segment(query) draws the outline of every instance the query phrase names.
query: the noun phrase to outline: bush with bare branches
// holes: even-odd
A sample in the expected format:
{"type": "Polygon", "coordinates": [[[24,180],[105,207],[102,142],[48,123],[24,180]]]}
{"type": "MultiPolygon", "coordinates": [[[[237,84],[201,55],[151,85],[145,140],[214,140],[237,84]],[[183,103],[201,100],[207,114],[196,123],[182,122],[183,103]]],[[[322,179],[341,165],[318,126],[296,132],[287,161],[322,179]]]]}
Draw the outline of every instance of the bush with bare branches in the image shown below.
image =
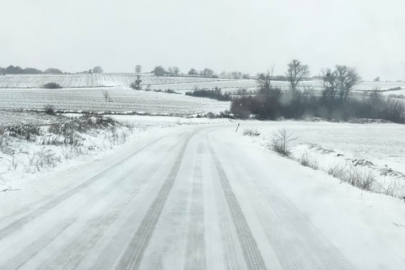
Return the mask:
{"type": "Polygon", "coordinates": [[[290,147],[291,147],[291,143],[297,139],[292,132],[288,131],[284,128],[277,131],[272,134],[272,139],[271,146],[272,150],[278,153],[283,156],[290,156],[291,152],[290,147]]]}

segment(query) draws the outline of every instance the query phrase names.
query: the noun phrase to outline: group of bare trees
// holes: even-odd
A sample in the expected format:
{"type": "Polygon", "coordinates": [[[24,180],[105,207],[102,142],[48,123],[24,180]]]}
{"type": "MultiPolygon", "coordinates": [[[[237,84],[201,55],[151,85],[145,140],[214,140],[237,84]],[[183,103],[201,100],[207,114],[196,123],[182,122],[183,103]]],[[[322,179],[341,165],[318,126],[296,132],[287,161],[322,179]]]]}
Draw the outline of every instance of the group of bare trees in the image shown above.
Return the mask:
{"type": "Polygon", "coordinates": [[[20,74],[62,74],[64,73],[60,70],[55,68],[49,68],[44,71],[34,68],[22,68],[18,66],[15,66],[11,65],[5,68],[0,67],[0,74],[11,74],[15,75],[20,74]]]}
{"type": "Polygon", "coordinates": [[[239,71],[234,71],[228,72],[224,71],[222,72],[221,72],[219,76],[220,78],[233,79],[249,79],[251,78],[249,74],[248,73],[244,73],[239,71]]]}
{"type": "Polygon", "coordinates": [[[198,72],[195,68],[191,68],[188,73],[189,76],[197,77],[195,76],[201,77],[205,77],[209,78],[213,77],[217,77],[217,76],[213,70],[209,68],[204,68],[203,70],[199,71],[198,72]]]}
{"type": "Polygon", "coordinates": [[[337,100],[340,102],[346,101],[348,97],[354,86],[361,82],[361,77],[359,76],[354,68],[346,67],[348,66],[337,65],[334,70],[328,69],[324,71],[322,76],[324,84],[323,90],[322,94],[324,99],[331,101],[337,100]]]}
{"type": "Polygon", "coordinates": [[[361,82],[361,78],[354,68],[342,65],[337,65],[332,69],[326,69],[322,71],[323,88],[320,92],[316,93],[304,81],[309,79],[310,74],[309,67],[294,58],[287,66],[285,77],[289,84],[289,90],[285,90],[272,86],[273,74],[273,68],[264,73],[257,75],[257,81],[260,89],[255,93],[247,94],[247,91],[239,91],[244,94],[237,98],[233,99],[231,105],[231,111],[236,117],[245,118],[253,115],[260,119],[276,119],[280,117],[289,118],[300,118],[313,116],[337,120],[347,120],[353,118],[364,118],[383,119],[395,122],[403,123],[405,120],[405,105],[400,101],[383,97],[377,90],[363,95],[351,95],[354,86],[361,82]]]}
{"type": "MultiPolygon", "coordinates": [[[[161,66],[156,66],[152,72],[155,76],[170,76],[175,77],[180,76],[184,76],[183,72],[182,74],[179,68],[175,66],[165,69],[165,68],[161,66]]],[[[211,78],[212,77],[217,77],[217,76],[213,70],[208,68],[202,69],[204,70],[198,71],[192,67],[188,72],[188,76],[195,76],[211,78]]]]}

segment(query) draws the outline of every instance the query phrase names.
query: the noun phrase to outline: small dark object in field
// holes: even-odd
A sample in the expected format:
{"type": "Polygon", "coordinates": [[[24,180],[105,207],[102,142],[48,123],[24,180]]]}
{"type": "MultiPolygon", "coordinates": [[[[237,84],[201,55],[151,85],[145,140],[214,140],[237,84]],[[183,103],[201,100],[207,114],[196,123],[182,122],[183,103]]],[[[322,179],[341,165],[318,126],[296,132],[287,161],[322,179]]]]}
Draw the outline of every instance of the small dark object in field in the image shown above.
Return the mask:
{"type": "Polygon", "coordinates": [[[53,82],[49,82],[51,83],[48,83],[44,85],[43,84],[43,88],[50,89],[56,89],[63,88],[58,84],[53,82]]]}
{"type": "Polygon", "coordinates": [[[54,106],[50,105],[45,105],[44,108],[44,112],[49,115],[53,115],[57,114],[55,112],[54,106]]]}

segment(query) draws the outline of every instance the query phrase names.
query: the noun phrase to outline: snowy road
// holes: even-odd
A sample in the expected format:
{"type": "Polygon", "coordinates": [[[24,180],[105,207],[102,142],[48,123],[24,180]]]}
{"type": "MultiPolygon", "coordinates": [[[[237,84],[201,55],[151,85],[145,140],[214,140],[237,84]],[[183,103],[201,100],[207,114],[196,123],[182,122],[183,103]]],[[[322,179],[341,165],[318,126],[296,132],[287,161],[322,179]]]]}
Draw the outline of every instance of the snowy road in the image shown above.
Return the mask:
{"type": "MultiPolygon", "coordinates": [[[[348,257],[351,252],[357,248],[350,236],[340,241],[341,236],[325,237],[324,233],[334,229],[340,224],[331,222],[331,218],[350,212],[344,207],[327,216],[326,212],[318,211],[329,221],[315,224],[316,214],[308,214],[308,205],[312,204],[328,208],[330,196],[318,202],[309,202],[311,195],[303,201],[302,207],[288,198],[292,195],[283,191],[283,184],[277,184],[280,178],[300,180],[314,174],[309,169],[301,167],[293,174],[284,169],[289,167],[290,161],[275,157],[281,163],[258,162],[265,153],[238,144],[236,140],[229,137],[234,131],[234,125],[182,128],[166,136],[144,142],[119,159],[113,161],[95,174],[74,174],[76,184],[68,189],[43,198],[37,202],[27,205],[0,219],[0,269],[211,269],[340,269],[358,269],[364,258],[352,260],[360,256],[369,257],[370,253],[348,257]],[[325,226],[321,233],[317,226],[325,226]]],[[[387,269],[376,260],[368,265],[365,261],[363,269],[387,269]]],[[[306,191],[299,189],[300,182],[290,190],[300,196],[306,191]]],[[[399,265],[404,261],[392,259],[390,263],[399,265]]]]}

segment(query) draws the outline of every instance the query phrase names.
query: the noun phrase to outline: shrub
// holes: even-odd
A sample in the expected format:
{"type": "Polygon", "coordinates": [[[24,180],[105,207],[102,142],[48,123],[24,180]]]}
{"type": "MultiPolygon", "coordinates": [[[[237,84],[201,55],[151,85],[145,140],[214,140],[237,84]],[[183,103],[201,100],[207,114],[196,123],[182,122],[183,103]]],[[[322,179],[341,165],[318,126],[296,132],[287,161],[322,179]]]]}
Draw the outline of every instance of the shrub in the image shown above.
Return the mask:
{"type": "Polygon", "coordinates": [[[52,82],[46,84],[45,85],[44,83],[43,88],[50,89],[57,89],[62,88],[59,84],[52,82]]]}
{"type": "Polygon", "coordinates": [[[384,97],[377,91],[373,91],[362,96],[348,97],[343,100],[337,99],[330,96],[325,92],[318,96],[309,91],[302,92],[298,91],[293,95],[289,92],[282,92],[281,89],[270,86],[253,93],[249,93],[246,91],[239,91],[239,98],[234,98],[231,103],[231,112],[236,118],[246,119],[255,114],[257,119],[263,119],[275,120],[281,117],[288,119],[300,119],[308,117],[319,117],[335,121],[347,121],[353,119],[365,118],[372,119],[381,119],[397,123],[405,123],[405,103],[397,99],[384,97]]]}
{"type": "Polygon", "coordinates": [[[205,89],[201,89],[195,88],[193,92],[186,92],[186,95],[191,96],[198,97],[202,97],[219,100],[220,101],[231,101],[232,99],[231,95],[228,93],[222,93],[222,90],[219,88],[215,87],[215,88],[211,90],[205,89]]]}
{"type": "Polygon", "coordinates": [[[138,78],[133,82],[130,85],[131,88],[135,90],[142,90],[142,84],[141,86],[142,81],[140,75],[135,76],[138,78]]]}
{"type": "Polygon", "coordinates": [[[177,94],[177,92],[171,89],[168,89],[163,92],[167,93],[172,94],[177,94]]]}
{"type": "Polygon", "coordinates": [[[318,162],[314,159],[310,157],[309,156],[306,152],[305,154],[303,154],[299,160],[298,160],[302,166],[308,167],[314,169],[314,170],[318,170],[319,168],[318,162]]]}
{"type": "Polygon", "coordinates": [[[55,109],[53,105],[46,105],[45,104],[44,109],[45,114],[51,115],[55,115],[56,113],[55,114],[55,109]]]}
{"type": "Polygon", "coordinates": [[[332,175],[332,176],[350,184],[354,186],[364,190],[371,191],[375,181],[375,177],[373,173],[369,172],[363,171],[359,168],[352,165],[348,165],[344,166],[340,165],[336,165],[328,170],[328,174],[332,175]]]}
{"type": "Polygon", "coordinates": [[[256,129],[244,129],[243,134],[245,136],[251,136],[253,137],[260,136],[260,132],[256,129]]]}
{"type": "Polygon", "coordinates": [[[289,132],[285,129],[281,129],[276,132],[273,133],[272,138],[271,148],[276,152],[283,156],[289,156],[291,155],[290,146],[292,141],[296,140],[296,137],[293,136],[293,133],[289,132]]]}
{"type": "Polygon", "coordinates": [[[109,92],[110,91],[103,91],[103,96],[106,102],[113,102],[113,101],[109,92]]]}
{"type": "Polygon", "coordinates": [[[10,136],[15,137],[25,138],[27,140],[31,140],[32,135],[38,135],[41,133],[40,132],[39,128],[31,124],[26,124],[28,125],[23,125],[7,127],[6,130],[7,131],[8,131],[10,136]]]}

